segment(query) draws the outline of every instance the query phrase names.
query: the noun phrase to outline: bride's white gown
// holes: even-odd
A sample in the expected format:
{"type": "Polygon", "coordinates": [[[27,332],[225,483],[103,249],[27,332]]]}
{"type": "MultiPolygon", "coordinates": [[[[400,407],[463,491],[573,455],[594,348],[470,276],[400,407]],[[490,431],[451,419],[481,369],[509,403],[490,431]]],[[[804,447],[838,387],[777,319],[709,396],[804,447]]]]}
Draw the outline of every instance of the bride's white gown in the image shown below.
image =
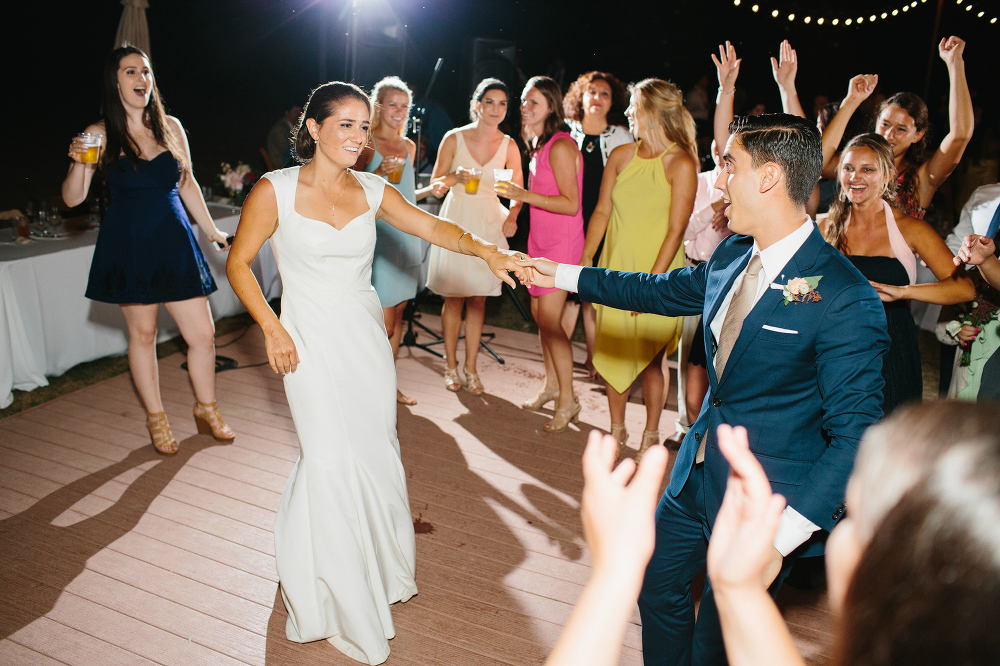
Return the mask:
{"type": "Polygon", "coordinates": [[[294,205],[299,166],[265,174],[275,189],[280,221],[271,241],[283,284],[280,321],[295,343],[300,360],[297,371],[284,376],[284,385],[300,444],[300,456],[284,490],[275,521],[276,562],[283,600],[288,612],[287,638],[298,643],[326,639],[353,659],[370,664],[381,664],[389,655],[388,639],[395,635],[389,605],[415,595],[415,539],[396,430],[396,376],[379,301],[370,281],[377,215],[386,182],[373,174],[352,171],[366,193],[369,210],[340,229],[296,213],[294,205]]]}

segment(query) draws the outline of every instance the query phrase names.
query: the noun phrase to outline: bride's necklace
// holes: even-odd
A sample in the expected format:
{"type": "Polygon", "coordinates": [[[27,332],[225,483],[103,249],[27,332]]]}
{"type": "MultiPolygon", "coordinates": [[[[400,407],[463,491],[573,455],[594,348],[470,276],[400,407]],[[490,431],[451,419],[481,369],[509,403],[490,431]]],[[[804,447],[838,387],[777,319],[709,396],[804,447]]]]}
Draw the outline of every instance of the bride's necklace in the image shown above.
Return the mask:
{"type": "Polygon", "coordinates": [[[331,213],[335,213],[336,209],[336,205],[342,197],[346,188],[346,187],[340,189],[335,200],[331,202],[331,198],[327,192],[320,187],[320,191],[322,192],[327,204],[329,205],[331,213]]]}

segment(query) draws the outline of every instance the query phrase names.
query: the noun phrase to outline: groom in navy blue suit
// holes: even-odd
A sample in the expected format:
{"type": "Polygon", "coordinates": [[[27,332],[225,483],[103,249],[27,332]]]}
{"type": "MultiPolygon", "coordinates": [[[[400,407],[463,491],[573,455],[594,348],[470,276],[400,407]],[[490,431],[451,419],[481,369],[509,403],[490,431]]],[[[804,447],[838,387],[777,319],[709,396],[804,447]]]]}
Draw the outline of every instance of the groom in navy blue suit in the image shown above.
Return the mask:
{"type": "Polygon", "coordinates": [[[726,664],[726,658],[711,583],[707,580],[696,623],[690,582],[705,566],[707,543],[726,488],[729,466],[716,445],[716,428],[723,423],[746,426],[752,450],[765,470],[774,490],[788,500],[776,537],[770,578],[776,591],[795,556],[821,553],[826,535],[845,512],[845,487],[863,431],[881,417],[882,357],[889,345],[883,306],[873,288],[840,252],[825,242],[804,208],[820,176],[822,155],[820,135],[814,125],[799,117],[777,114],[736,119],[732,125],[717,186],[722,191],[732,236],[721,243],[707,263],[662,274],[627,273],[534,261],[536,284],[578,291],[583,300],[625,310],[676,316],[703,315],[710,386],[700,414],[680,445],[668,487],[657,509],[656,545],[639,598],[645,664],[726,664]]]}

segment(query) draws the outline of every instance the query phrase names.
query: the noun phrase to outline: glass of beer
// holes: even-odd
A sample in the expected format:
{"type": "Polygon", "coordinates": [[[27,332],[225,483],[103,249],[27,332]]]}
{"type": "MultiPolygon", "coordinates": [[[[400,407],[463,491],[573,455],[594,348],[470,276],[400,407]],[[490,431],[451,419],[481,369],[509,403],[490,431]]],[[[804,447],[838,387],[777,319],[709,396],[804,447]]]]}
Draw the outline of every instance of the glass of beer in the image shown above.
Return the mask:
{"type": "Polygon", "coordinates": [[[468,170],[471,179],[465,183],[465,190],[467,194],[475,195],[477,193],[482,174],[481,169],[473,168],[468,170]]]}
{"type": "Polygon", "coordinates": [[[405,162],[404,158],[395,156],[390,156],[384,158],[387,179],[389,183],[398,184],[401,182],[402,177],[405,166],[405,162]]]}
{"type": "Polygon", "coordinates": [[[87,164],[96,164],[98,161],[103,138],[101,134],[81,133],[78,136],[82,144],[82,149],[80,152],[81,162],[87,164]]]}

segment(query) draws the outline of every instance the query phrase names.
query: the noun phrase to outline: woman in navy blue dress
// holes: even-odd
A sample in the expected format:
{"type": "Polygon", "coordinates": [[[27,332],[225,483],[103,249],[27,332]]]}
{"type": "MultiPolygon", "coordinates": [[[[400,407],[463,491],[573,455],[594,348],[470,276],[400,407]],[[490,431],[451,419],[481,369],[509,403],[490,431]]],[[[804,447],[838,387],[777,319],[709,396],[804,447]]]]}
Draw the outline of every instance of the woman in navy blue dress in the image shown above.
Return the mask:
{"type": "Polygon", "coordinates": [[[103,151],[97,164],[80,161],[85,148],[78,137],[70,146],[69,156],[73,161],[62,187],[63,198],[70,207],[84,202],[96,169],[104,170],[112,198],[99,232],[86,293],[88,299],[120,305],[128,327],[128,357],[132,377],[147,412],[147,425],[154,448],[161,454],[172,455],[178,450],[163,408],[159,391],[156,340],[159,304],[163,302],[189,346],[188,367],[196,399],[193,413],[200,433],[213,435],[219,441],[231,441],[235,436],[220,416],[215,399],[215,364],[214,325],[207,297],[217,288],[191,227],[192,218],[209,238],[226,247],[226,236],[215,227],[191,169],[190,153],[184,131],[178,119],[165,114],[147,56],[136,47],[126,46],[111,51],[105,66],[102,99],[103,119],[87,128],[86,132],[103,136],[103,151]]]}

